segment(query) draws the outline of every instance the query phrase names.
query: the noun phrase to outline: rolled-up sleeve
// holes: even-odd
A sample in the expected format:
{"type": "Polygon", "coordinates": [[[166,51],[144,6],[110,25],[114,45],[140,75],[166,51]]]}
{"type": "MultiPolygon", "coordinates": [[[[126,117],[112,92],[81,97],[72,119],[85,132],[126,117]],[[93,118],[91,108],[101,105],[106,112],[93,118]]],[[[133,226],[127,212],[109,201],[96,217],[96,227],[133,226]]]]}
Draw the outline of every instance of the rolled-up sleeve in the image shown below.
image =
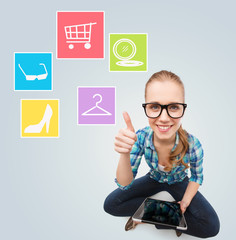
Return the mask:
{"type": "Polygon", "coordinates": [[[133,179],[131,183],[129,185],[125,186],[122,185],[118,183],[117,179],[115,179],[115,181],[118,186],[121,190],[125,190],[129,189],[132,185],[137,174],[140,163],[142,158],[143,152],[142,144],[141,143],[143,139],[142,140],[141,132],[139,129],[136,133],[137,137],[137,140],[133,146],[131,151],[130,154],[130,158],[131,166],[133,174],[133,179]]]}
{"type": "Polygon", "coordinates": [[[194,137],[192,140],[193,141],[192,148],[190,154],[190,166],[191,176],[189,180],[197,183],[201,185],[202,185],[203,181],[203,162],[204,152],[202,148],[202,146],[200,142],[197,138],[194,137]]]}

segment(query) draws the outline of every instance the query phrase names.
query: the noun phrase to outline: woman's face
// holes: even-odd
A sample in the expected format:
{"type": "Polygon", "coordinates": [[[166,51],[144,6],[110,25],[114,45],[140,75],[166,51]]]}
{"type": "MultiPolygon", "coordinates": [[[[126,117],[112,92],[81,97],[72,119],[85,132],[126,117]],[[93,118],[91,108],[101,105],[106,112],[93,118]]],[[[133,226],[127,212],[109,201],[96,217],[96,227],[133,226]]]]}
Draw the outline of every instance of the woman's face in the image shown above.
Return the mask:
{"type": "MultiPolygon", "coordinates": [[[[147,87],[146,94],[146,103],[152,102],[156,102],[160,104],[164,105],[172,103],[184,103],[184,95],[182,87],[178,84],[174,82],[170,81],[166,81],[162,82],[153,80],[147,87]]],[[[175,135],[181,124],[181,118],[177,119],[171,118],[167,113],[164,108],[160,116],[154,119],[148,117],[149,125],[153,129],[154,133],[154,140],[163,141],[167,141],[173,143],[175,140],[175,135]]]]}

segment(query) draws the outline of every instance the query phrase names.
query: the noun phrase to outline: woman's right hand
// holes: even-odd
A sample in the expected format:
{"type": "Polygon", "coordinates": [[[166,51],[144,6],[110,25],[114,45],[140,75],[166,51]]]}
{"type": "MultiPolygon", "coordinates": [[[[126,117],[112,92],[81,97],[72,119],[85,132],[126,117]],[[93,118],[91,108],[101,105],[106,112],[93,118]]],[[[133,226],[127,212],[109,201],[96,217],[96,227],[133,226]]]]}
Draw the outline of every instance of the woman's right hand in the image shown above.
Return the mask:
{"type": "Polygon", "coordinates": [[[124,119],[126,124],[126,128],[120,129],[118,133],[115,137],[114,147],[115,151],[121,154],[129,154],[134,144],[137,140],[137,137],[129,115],[127,112],[125,112],[123,113],[123,117],[124,119]]]}

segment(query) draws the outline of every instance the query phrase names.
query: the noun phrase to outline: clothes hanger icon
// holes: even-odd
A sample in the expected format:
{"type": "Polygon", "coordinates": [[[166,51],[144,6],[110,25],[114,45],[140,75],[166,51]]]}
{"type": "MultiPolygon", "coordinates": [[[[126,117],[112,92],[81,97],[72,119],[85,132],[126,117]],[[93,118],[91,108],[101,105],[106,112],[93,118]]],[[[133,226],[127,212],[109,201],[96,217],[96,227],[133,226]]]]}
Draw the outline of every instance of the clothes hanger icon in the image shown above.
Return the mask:
{"type": "Polygon", "coordinates": [[[96,94],[92,96],[94,97],[93,98],[97,97],[95,96],[99,96],[100,100],[99,98],[99,101],[97,101],[95,106],[88,110],[81,114],[84,116],[101,116],[108,115],[112,115],[112,114],[99,106],[97,105],[102,102],[102,95],[98,94],[96,94]],[[91,111],[96,110],[98,109],[102,112],[100,113],[94,113],[91,111]]]}

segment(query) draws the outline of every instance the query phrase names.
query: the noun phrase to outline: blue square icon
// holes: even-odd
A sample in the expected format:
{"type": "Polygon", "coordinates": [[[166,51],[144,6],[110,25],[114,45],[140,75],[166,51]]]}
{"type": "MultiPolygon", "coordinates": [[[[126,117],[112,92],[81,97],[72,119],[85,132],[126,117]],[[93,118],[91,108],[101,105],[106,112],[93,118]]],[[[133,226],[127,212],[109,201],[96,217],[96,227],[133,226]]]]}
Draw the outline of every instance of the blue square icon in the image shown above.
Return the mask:
{"type": "Polygon", "coordinates": [[[14,90],[18,91],[22,90],[47,91],[52,91],[52,53],[14,53],[14,58],[15,80],[15,85],[14,90]]]}

